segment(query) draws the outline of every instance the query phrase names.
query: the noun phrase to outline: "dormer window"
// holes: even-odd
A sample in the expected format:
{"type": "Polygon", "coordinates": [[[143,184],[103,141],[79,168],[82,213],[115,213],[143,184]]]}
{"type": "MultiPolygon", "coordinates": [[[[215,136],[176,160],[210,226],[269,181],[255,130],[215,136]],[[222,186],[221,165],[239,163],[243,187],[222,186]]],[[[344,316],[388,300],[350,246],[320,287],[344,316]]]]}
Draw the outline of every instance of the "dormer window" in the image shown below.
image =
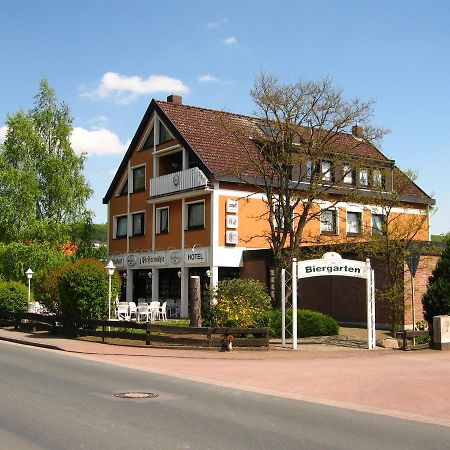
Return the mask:
{"type": "Polygon", "coordinates": [[[384,182],[384,177],[382,171],[379,169],[375,169],[372,171],[372,175],[373,185],[375,187],[383,188],[385,183],[384,182]]]}
{"type": "Polygon", "coordinates": [[[331,182],[333,180],[333,176],[332,169],[333,171],[333,166],[331,161],[322,161],[321,163],[321,167],[322,181],[327,181],[331,182]]]}
{"type": "Polygon", "coordinates": [[[348,164],[344,164],[343,167],[343,181],[345,184],[349,184],[354,185],[356,180],[355,171],[352,167],[352,166],[348,164]]]}
{"type": "Polygon", "coordinates": [[[366,187],[369,185],[368,170],[364,168],[359,170],[359,182],[360,186],[366,187]]]}
{"type": "Polygon", "coordinates": [[[120,197],[121,196],[129,194],[128,193],[128,177],[127,177],[124,182],[122,187],[119,192],[120,197]]]}
{"type": "Polygon", "coordinates": [[[169,141],[174,139],[173,137],[167,129],[161,122],[160,124],[159,143],[160,144],[162,144],[169,141]]]}

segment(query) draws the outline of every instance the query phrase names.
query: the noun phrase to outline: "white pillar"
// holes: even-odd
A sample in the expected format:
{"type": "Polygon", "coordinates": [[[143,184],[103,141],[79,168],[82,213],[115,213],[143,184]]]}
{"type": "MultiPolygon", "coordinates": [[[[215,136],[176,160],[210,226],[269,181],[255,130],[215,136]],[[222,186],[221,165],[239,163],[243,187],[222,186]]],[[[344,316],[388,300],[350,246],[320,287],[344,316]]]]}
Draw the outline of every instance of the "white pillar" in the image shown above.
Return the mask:
{"type": "Polygon", "coordinates": [[[152,272],[152,301],[158,301],[159,299],[159,269],[153,267],[152,272]]]}
{"type": "Polygon", "coordinates": [[[285,348],[286,346],[286,298],[285,293],[286,289],[285,282],[285,268],[281,269],[281,278],[280,282],[281,286],[281,300],[282,320],[282,324],[281,328],[282,334],[282,347],[285,348]]]}
{"type": "Polygon", "coordinates": [[[188,268],[186,267],[182,267],[180,268],[181,274],[181,306],[180,317],[183,318],[187,318],[189,317],[188,306],[189,280],[188,273],[188,268]]]}
{"type": "Polygon", "coordinates": [[[297,272],[297,259],[293,257],[292,266],[292,316],[293,314],[292,321],[292,328],[293,348],[295,351],[298,347],[298,344],[297,339],[298,341],[297,318],[297,285],[298,281],[297,272]]]}
{"type": "Polygon", "coordinates": [[[210,280],[210,286],[212,287],[217,285],[219,276],[219,268],[216,266],[210,266],[210,273],[211,271],[210,280]]]}
{"type": "Polygon", "coordinates": [[[126,283],[126,301],[129,302],[133,301],[133,270],[131,269],[127,269],[126,274],[127,274],[126,283]]]}

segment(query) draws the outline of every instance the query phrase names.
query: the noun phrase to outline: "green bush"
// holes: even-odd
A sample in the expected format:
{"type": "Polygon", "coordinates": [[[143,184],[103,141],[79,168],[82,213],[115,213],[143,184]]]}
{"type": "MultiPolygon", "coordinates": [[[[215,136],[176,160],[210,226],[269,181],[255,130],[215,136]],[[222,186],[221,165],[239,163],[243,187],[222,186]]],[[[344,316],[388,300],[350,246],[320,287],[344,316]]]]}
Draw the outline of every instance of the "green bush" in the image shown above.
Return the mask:
{"type": "Polygon", "coordinates": [[[58,282],[60,277],[71,264],[66,264],[66,265],[54,268],[46,272],[42,272],[38,273],[34,282],[34,289],[35,299],[45,306],[48,311],[59,315],[62,314],[61,307],[61,299],[60,299],[58,282]]]}
{"type": "Polygon", "coordinates": [[[202,313],[205,325],[216,326],[239,327],[250,327],[254,325],[257,316],[268,309],[270,306],[270,297],[266,292],[263,284],[254,280],[232,279],[218,282],[217,287],[212,290],[209,297],[204,305],[202,313]]]}
{"type": "Polygon", "coordinates": [[[3,274],[3,278],[10,281],[17,281],[21,282],[26,280],[25,271],[30,267],[34,272],[47,271],[55,267],[60,266],[69,261],[68,257],[64,255],[60,249],[47,243],[26,243],[14,242],[0,247],[0,273],[3,274]]]}
{"type": "MultiPolygon", "coordinates": [[[[339,325],[333,318],[325,314],[315,311],[299,309],[297,315],[298,333],[298,337],[323,336],[339,335],[339,325]]],[[[261,327],[270,327],[270,335],[273,337],[281,337],[282,323],[282,317],[281,310],[277,309],[261,313],[257,319],[256,326],[261,327]]],[[[288,322],[292,322],[292,310],[288,309],[286,313],[288,322]]]]}
{"type": "MultiPolygon", "coordinates": [[[[58,277],[58,287],[60,302],[60,310],[62,314],[68,318],[73,319],[83,318],[90,319],[99,319],[107,317],[108,311],[108,277],[103,263],[93,259],[81,259],[67,265],[58,277]]],[[[121,282],[119,276],[116,271],[112,279],[112,298],[113,300],[119,291],[121,282]]]]}
{"type": "Polygon", "coordinates": [[[444,250],[438,263],[433,271],[431,276],[428,281],[428,285],[427,290],[422,299],[425,320],[431,325],[433,321],[433,316],[440,315],[450,315],[450,239],[448,239],[446,248],[444,250]]]}
{"type": "Polygon", "coordinates": [[[28,307],[28,291],[27,286],[18,282],[0,282],[0,311],[17,312],[26,312],[28,307]]]}

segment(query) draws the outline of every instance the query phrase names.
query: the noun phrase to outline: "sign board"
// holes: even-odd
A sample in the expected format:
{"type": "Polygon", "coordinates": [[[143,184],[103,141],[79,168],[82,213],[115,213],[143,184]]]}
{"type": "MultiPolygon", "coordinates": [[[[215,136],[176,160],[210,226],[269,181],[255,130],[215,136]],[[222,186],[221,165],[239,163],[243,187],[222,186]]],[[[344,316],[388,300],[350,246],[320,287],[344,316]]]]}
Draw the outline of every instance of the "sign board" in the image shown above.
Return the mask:
{"type": "Polygon", "coordinates": [[[111,255],[110,254],[109,259],[113,261],[114,266],[117,268],[123,268],[124,266],[124,256],[122,255],[111,255]]]}
{"type": "Polygon", "coordinates": [[[195,249],[195,248],[191,250],[186,250],[184,254],[184,258],[185,264],[203,264],[208,262],[208,250],[206,249],[195,249]]]}
{"type": "Polygon", "coordinates": [[[237,229],[238,227],[238,216],[234,215],[226,215],[226,228],[231,229],[237,229]]]}
{"type": "Polygon", "coordinates": [[[238,202],[237,200],[229,199],[227,200],[226,201],[226,212],[229,213],[238,213],[238,202]]]}
{"type": "Polygon", "coordinates": [[[138,263],[139,267],[143,267],[150,266],[150,267],[161,266],[167,265],[166,254],[167,253],[159,251],[161,252],[149,252],[137,254],[138,256],[138,263]]]}
{"type": "Polygon", "coordinates": [[[227,230],[226,233],[226,241],[225,239],[226,244],[230,244],[235,245],[238,243],[238,232],[236,231],[231,231],[227,230]]]}
{"type": "Polygon", "coordinates": [[[418,253],[412,253],[406,256],[405,257],[405,261],[408,267],[412,277],[414,278],[419,264],[420,258],[420,254],[418,253]]]}
{"type": "Polygon", "coordinates": [[[333,252],[329,252],[324,254],[323,258],[298,262],[298,278],[305,278],[319,276],[342,276],[360,278],[367,278],[367,266],[366,262],[344,259],[337,253],[333,252]]]}

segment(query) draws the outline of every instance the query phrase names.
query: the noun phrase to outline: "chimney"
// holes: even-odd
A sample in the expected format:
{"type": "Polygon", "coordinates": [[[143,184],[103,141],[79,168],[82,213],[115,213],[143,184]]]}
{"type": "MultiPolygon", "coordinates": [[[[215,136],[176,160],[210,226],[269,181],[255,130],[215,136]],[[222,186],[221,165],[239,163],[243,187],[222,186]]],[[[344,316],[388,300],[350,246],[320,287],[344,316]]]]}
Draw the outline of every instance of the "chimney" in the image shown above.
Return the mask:
{"type": "Polygon", "coordinates": [[[182,103],[182,97],[178,95],[172,95],[174,94],[167,96],[167,102],[174,103],[172,104],[177,104],[181,105],[182,103]]]}
{"type": "Polygon", "coordinates": [[[363,139],[364,135],[364,127],[360,125],[356,124],[352,126],[352,135],[357,139],[363,139]]]}

